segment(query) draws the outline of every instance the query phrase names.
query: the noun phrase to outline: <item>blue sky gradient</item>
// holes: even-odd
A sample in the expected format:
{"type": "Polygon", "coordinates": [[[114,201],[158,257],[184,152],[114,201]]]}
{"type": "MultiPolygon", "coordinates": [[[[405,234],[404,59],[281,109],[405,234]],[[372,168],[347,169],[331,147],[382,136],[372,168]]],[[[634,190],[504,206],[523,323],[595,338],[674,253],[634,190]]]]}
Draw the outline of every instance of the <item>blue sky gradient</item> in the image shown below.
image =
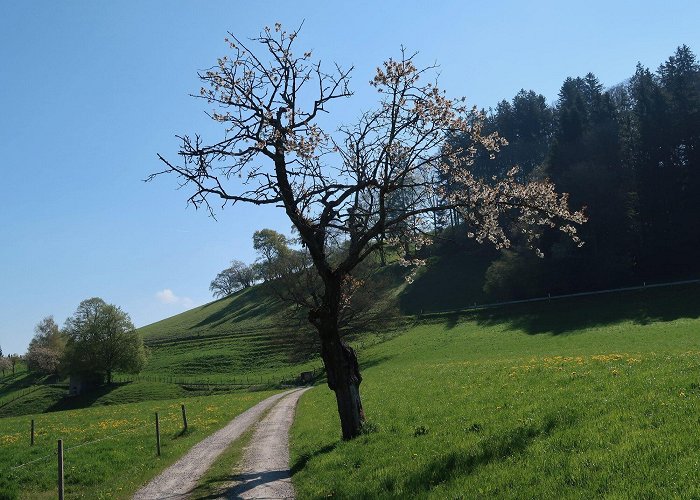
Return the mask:
{"type": "Polygon", "coordinates": [[[204,114],[207,104],[187,95],[198,91],[197,71],[212,65],[228,49],[223,41],[228,30],[245,39],[278,21],[291,28],[305,22],[297,47],[312,50],[323,62],[355,66],[352,99],[336,104],[325,121],[331,127],[352,121],[375,101],[367,83],[382,60],[398,54],[401,45],[419,53],[419,64],[440,63],[441,84],[452,96],[466,96],[469,102],[485,108],[512,97],[520,88],[537,90],[553,103],[564,78],[594,72],[607,87],[632,76],[637,61],[654,69],[682,43],[700,51],[700,2],[589,1],[585,2],[474,2],[333,2],[135,1],[126,2],[52,1],[3,2],[0,18],[0,140],[3,155],[0,165],[0,345],[5,353],[23,353],[38,321],[51,313],[61,325],[84,298],[98,296],[125,309],[138,327],[211,300],[208,283],[232,258],[253,261],[252,232],[267,226],[287,233],[290,226],[279,209],[240,206],[220,212],[217,222],[185,205],[188,192],[176,190],[175,179],[163,177],[149,184],[141,181],[159,167],[156,152],[173,158],[179,146],[174,134],[199,132],[213,140],[221,134],[204,114]]]}

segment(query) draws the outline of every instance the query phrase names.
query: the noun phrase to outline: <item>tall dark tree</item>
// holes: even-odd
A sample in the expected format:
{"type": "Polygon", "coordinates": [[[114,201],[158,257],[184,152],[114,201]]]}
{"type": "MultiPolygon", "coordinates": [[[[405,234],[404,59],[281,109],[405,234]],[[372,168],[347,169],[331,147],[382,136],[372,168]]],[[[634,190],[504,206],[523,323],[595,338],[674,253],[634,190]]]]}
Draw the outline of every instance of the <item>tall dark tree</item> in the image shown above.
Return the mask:
{"type": "Polygon", "coordinates": [[[697,249],[700,242],[700,68],[694,55],[687,46],[683,45],[658,69],[659,78],[665,97],[670,116],[667,150],[669,156],[665,164],[669,187],[673,193],[669,207],[669,236],[673,254],[665,257],[684,263],[683,274],[700,268],[697,262],[697,249]]]}
{"type": "MultiPolygon", "coordinates": [[[[554,129],[554,112],[546,103],[545,97],[531,90],[527,92],[523,89],[516,94],[511,101],[503,100],[499,103],[485,122],[485,132],[498,132],[508,143],[495,158],[490,158],[488,154],[480,153],[474,160],[473,173],[485,179],[502,178],[516,164],[519,168],[518,176],[522,180],[526,179],[533,170],[544,162],[552,142],[554,129]]],[[[461,140],[459,136],[452,139],[457,142],[461,140]]]]}
{"type": "Polygon", "coordinates": [[[698,154],[700,137],[700,100],[698,96],[700,85],[700,72],[694,56],[687,46],[681,46],[658,70],[656,75],[639,65],[629,85],[633,103],[634,134],[632,138],[634,154],[633,165],[639,202],[640,230],[640,257],[643,275],[649,278],[672,275],[683,276],[700,269],[695,255],[700,239],[700,202],[697,194],[700,189],[700,158],[698,154]]]}
{"type": "Polygon", "coordinates": [[[555,270],[541,284],[550,292],[600,288],[629,280],[634,272],[635,260],[630,247],[634,237],[634,211],[629,210],[634,201],[631,179],[622,162],[621,122],[615,99],[611,93],[605,91],[596,77],[590,73],[583,77],[566,79],[560,91],[556,111],[557,122],[555,135],[544,173],[570,193],[572,202],[588,207],[589,223],[582,230],[582,237],[587,242],[584,248],[576,249],[558,237],[550,240],[549,262],[543,264],[555,270]]]}
{"type": "Polygon", "coordinates": [[[634,128],[631,138],[636,192],[638,197],[639,233],[639,241],[638,252],[642,275],[658,263],[658,256],[666,252],[662,249],[670,241],[668,232],[669,226],[668,214],[672,191],[664,171],[660,168],[668,157],[668,145],[669,140],[665,137],[669,130],[670,115],[662,89],[652,72],[638,64],[634,75],[630,81],[629,89],[632,100],[632,112],[634,128]]]}

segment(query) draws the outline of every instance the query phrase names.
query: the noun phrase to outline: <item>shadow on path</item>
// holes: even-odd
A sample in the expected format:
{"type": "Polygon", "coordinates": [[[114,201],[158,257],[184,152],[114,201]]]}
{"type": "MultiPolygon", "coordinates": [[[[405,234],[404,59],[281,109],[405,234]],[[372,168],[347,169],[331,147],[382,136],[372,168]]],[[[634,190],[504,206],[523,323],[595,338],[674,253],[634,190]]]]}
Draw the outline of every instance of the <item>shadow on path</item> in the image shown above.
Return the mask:
{"type": "Polygon", "coordinates": [[[229,490],[225,493],[224,497],[228,499],[235,499],[242,498],[245,492],[252,490],[259,486],[282,480],[291,480],[291,476],[289,468],[284,470],[276,470],[259,473],[247,473],[235,475],[234,479],[238,484],[233,488],[229,490]]]}

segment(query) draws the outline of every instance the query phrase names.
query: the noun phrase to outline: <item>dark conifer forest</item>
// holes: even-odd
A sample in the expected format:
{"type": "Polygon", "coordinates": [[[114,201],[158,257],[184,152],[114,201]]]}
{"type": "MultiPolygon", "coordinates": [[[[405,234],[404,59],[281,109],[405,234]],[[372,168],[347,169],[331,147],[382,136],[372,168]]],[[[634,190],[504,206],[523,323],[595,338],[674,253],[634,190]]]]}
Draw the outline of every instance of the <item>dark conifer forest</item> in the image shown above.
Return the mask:
{"type": "MultiPolygon", "coordinates": [[[[485,178],[498,179],[515,165],[520,166],[520,176],[531,178],[551,178],[561,191],[570,193],[571,207],[584,207],[589,221],[579,230],[585,243],[580,249],[558,231],[544,232],[540,245],[545,257],[539,258],[515,236],[512,247],[495,253],[484,277],[484,291],[493,299],[510,299],[599,289],[658,281],[698,278],[700,268],[698,249],[700,245],[700,67],[694,54],[688,46],[683,45],[654,71],[639,64],[628,80],[606,89],[593,73],[567,79],[562,83],[556,103],[549,105],[543,96],[532,90],[522,90],[510,100],[503,100],[488,112],[487,127],[505,137],[509,143],[495,159],[477,158],[473,171],[485,178]]],[[[448,232],[461,222],[457,219],[436,222],[436,229],[448,232]]]]}

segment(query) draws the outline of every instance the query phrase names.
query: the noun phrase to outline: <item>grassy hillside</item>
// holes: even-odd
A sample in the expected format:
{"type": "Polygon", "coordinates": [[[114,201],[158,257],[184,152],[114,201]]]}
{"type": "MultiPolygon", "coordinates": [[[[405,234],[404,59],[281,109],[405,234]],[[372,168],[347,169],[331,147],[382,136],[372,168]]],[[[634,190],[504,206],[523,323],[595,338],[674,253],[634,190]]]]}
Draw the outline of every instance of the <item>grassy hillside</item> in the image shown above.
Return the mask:
{"type": "Polygon", "coordinates": [[[292,461],[294,481],[301,498],[338,497],[342,498],[411,497],[458,498],[599,498],[698,497],[700,486],[696,480],[700,414],[700,287],[693,286],[557,301],[468,315],[435,315],[387,342],[369,348],[360,356],[364,365],[363,400],[370,424],[368,433],[353,442],[341,442],[333,395],[323,386],[309,392],[301,399],[292,433],[292,461]]]}
{"type": "Polygon", "coordinates": [[[483,303],[487,300],[482,288],[485,272],[493,258],[493,251],[487,248],[478,248],[470,252],[464,251],[453,253],[446,253],[441,256],[430,258],[426,266],[420,269],[413,283],[402,288],[399,297],[400,310],[403,314],[412,315],[437,312],[452,311],[472,306],[476,303],[483,303]]]}
{"type": "Polygon", "coordinates": [[[230,297],[215,301],[140,329],[151,355],[145,373],[173,377],[179,380],[230,380],[248,377],[253,379],[286,376],[311,366],[308,362],[312,359],[304,341],[313,341],[313,335],[303,335],[310,331],[308,326],[299,321],[294,321],[295,315],[291,309],[276,298],[266,285],[260,285],[237,293],[230,297]]]}
{"type": "MultiPolygon", "coordinates": [[[[319,365],[314,332],[303,316],[295,312],[292,307],[280,301],[267,285],[260,285],[139,329],[152,353],[145,374],[156,374],[182,380],[240,380],[246,376],[252,379],[295,375],[299,372],[319,365]]],[[[477,252],[472,258],[446,256],[432,259],[428,268],[421,269],[414,284],[407,286],[403,278],[406,270],[397,265],[391,265],[379,272],[384,294],[396,303],[397,310],[406,315],[454,310],[483,301],[483,295],[480,289],[484,269],[489,261],[477,252]]]]}
{"type": "Polygon", "coordinates": [[[64,461],[66,498],[130,498],[135,490],[182,455],[193,445],[227,423],[238,414],[273,393],[272,391],[226,395],[107,406],[37,415],[0,419],[0,498],[40,499],[56,498],[56,439],[64,439],[64,461]],[[154,414],[157,410],[160,414],[161,434],[161,456],[157,458],[155,445],[154,414]],[[186,404],[188,415],[188,431],[183,433],[180,406],[181,402],[186,404]],[[29,442],[30,421],[33,417],[36,425],[36,444],[32,447],[29,442]]]}
{"type": "MultiPolygon", "coordinates": [[[[403,317],[393,335],[364,335],[355,339],[365,378],[362,389],[369,422],[367,434],[350,443],[341,442],[333,394],[323,385],[303,397],[293,431],[292,456],[294,479],[302,498],[338,497],[511,497],[700,495],[694,480],[700,406],[700,286],[694,285],[518,305],[469,313],[446,313],[484,300],[477,283],[485,265],[478,258],[462,260],[443,255],[419,273],[413,285],[405,285],[397,268],[389,268],[387,294],[395,297],[403,317]]],[[[0,417],[65,409],[60,413],[37,415],[39,444],[27,447],[29,416],[0,419],[0,491],[21,490],[26,498],[51,497],[54,474],[49,458],[26,470],[10,468],[50,453],[58,437],[66,438],[71,463],[67,479],[71,495],[124,497],[207,434],[268,393],[237,393],[226,396],[198,396],[195,389],[172,381],[226,381],[290,376],[319,365],[312,346],[313,332],[264,286],[258,286],[140,329],[152,354],[144,380],[120,383],[78,398],[64,399],[64,385],[40,385],[27,372],[0,380],[0,417]],[[150,448],[152,412],[164,411],[167,455],[156,461],[150,448]],[[180,436],[177,423],[181,400],[198,415],[192,433],[180,436]],[[27,390],[34,391],[6,405],[2,403],[27,390]],[[94,467],[95,454],[104,458],[94,467]]]]}
{"type": "Polygon", "coordinates": [[[7,373],[4,377],[0,377],[0,417],[42,411],[62,396],[56,396],[66,391],[49,383],[57,381],[52,377],[43,376],[26,371],[26,366],[22,364],[18,366],[15,374],[7,373]]]}

